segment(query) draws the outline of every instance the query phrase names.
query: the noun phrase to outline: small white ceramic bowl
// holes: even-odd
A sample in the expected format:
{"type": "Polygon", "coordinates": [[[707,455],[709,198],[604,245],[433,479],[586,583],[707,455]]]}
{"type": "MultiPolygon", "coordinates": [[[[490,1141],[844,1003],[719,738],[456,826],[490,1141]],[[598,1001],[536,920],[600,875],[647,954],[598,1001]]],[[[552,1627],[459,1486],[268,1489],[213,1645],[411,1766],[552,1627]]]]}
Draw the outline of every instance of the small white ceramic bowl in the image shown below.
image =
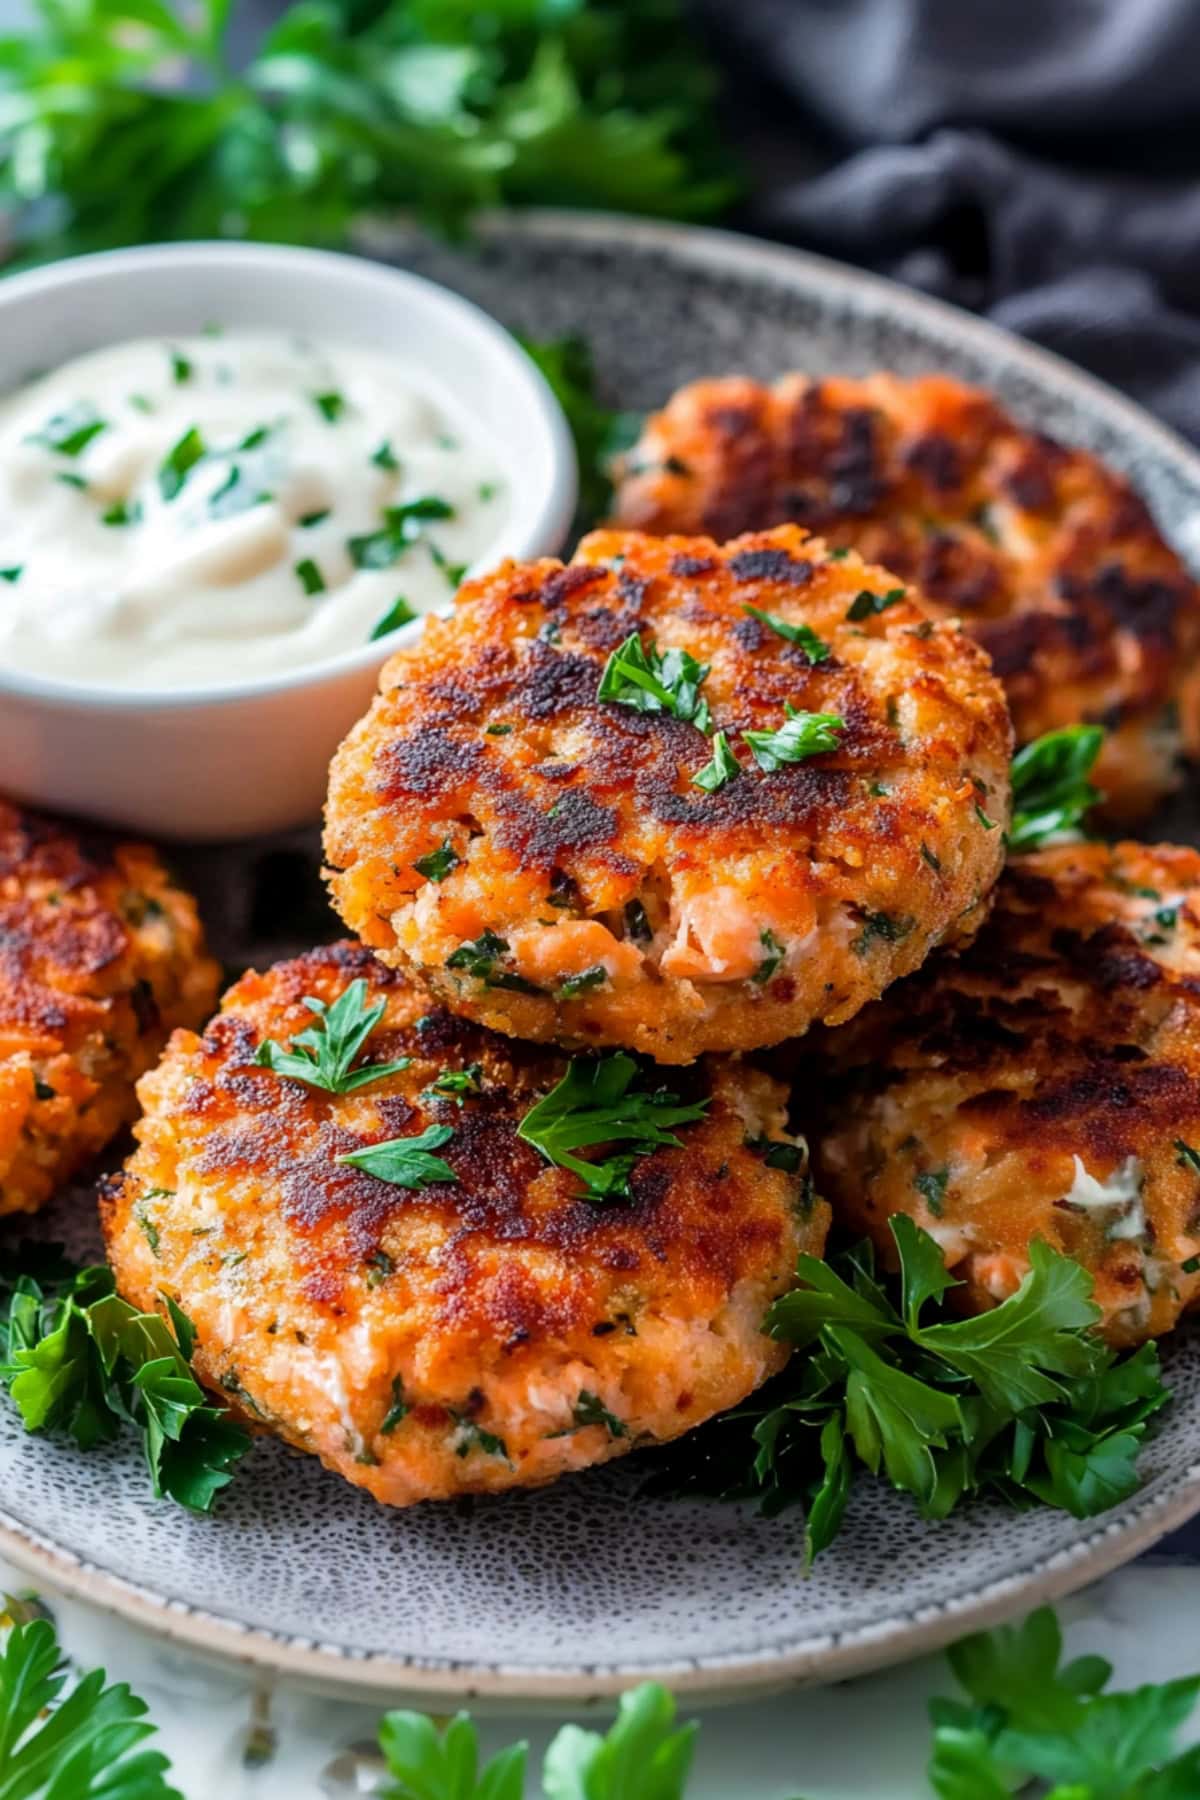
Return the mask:
{"type": "MultiPolygon", "coordinates": [[[[502,454],[513,491],[508,515],[476,570],[509,556],[523,558],[553,553],[565,538],[576,500],[577,468],[566,422],[545,381],[511,336],[478,308],[426,279],[350,257],[290,248],[204,243],[120,251],[72,260],[0,281],[0,395],[17,386],[34,371],[126,339],[192,334],[215,322],[229,329],[280,331],[396,353],[415,366],[450,414],[468,412],[502,454]]],[[[340,738],[369,703],[381,662],[423,628],[419,620],[392,635],[296,670],[220,687],[156,691],[93,687],[0,669],[0,790],[19,800],[160,836],[197,840],[238,839],[316,819],[323,801],[328,761],[340,738]]]]}

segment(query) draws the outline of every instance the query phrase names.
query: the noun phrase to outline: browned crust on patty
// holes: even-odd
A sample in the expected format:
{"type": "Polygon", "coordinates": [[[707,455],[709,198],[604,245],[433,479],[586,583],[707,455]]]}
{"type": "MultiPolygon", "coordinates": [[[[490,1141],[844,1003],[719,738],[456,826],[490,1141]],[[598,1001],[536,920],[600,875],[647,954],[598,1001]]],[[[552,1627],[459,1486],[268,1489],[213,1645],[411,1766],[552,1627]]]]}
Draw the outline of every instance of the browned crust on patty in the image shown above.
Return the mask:
{"type": "Polygon", "coordinates": [[[157,1056],[174,1025],[200,1023],[215,1002],[219,970],[205,953],[194,901],[173,884],[152,850],[144,846],[118,843],[95,831],[77,831],[0,800],[0,1212],[35,1210],[135,1113],[134,1081],[157,1056]]]}
{"type": "Polygon", "coordinates": [[[814,1156],[820,1182],[844,1220],[889,1248],[888,1213],[905,1210],[943,1239],[948,1261],[965,1280],[971,1305],[988,1305],[1020,1279],[1030,1238],[1038,1236],[1081,1260],[1094,1274],[1108,1332],[1118,1342],[1134,1342],[1168,1328],[1200,1292],[1200,1276],[1181,1267],[1200,1251],[1200,1172],[1181,1145],[1200,1153],[1200,853],[1192,849],[1128,844],[1063,846],[1013,860],[1002,879],[988,924],[969,950],[939,958],[814,1048],[814,1156]],[[1092,1184],[1109,1184],[1111,1203],[1092,1184]]]}
{"type": "Polygon", "coordinates": [[[822,1246],[828,1213],[795,1176],[771,1167],[745,1141],[755,1120],[778,1127],[784,1093],[771,1079],[725,1060],[706,1063],[673,1078],[675,1089],[712,1100],[707,1118],[680,1130],[681,1148],[659,1150],[634,1164],[631,1201],[600,1206],[584,1198],[575,1175],[548,1165],[515,1131],[527,1111],[565,1072],[563,1055],[516,1043],[444,1012],[359,945],[337,944],[239,981],[202,1038],[177,1033],[160,1067],[142,1081],[138,1150],[101,1205],[120,1291],[141,1306],[170,1291],[198,1327],[198,1372],[279,1432],[393,1504],[468,1489],[552,1479],[576,1459],[603,1460],[646,1437],[670,1437],[742,1395],[779,1364],[780,1353],[759,1331],[764,1306],[788,1284],[799,1248],[822,1246]],[[411,1067],[347,1095],[332,1095],[255,1065],[255,1050],[266,1035],[284,1043],[313,1020],[304,996],[333,1000],[360,975],[387,1009],[365,1052],[372,1062],[411,1056],[411,1067]],[[458,1179],[413,1192],[336,1161],[338,1155],[393,1137],[416,1135],[433,1123],[451,1126],[455,1137],[440,1151],[458,1179]],[[542,1416],[539,1382],[574,1399],[607,1380],[629,1433],[552,1436],[542,1416]],[[482,1092],[459,1103],[430,1091],[440,1073],[480,1064],[482,1092]],[[450,1440],[464,1417],[506,1444],[506,1456],[462,1455],[450,1440]],[[342,1421],[327,1412],[308,1372],[314,1358],[340,1384],[342,1421]],[[411,1412],[402,1429],[382,1430],[398,1381],[411,1412]],[[657,1333],[680,1349],[678,1370],[661,1364],[657,1333]]]}
{"type": "Polygon", "coordinates": [[[866,618],[847,616],[859,593],[896,594],[891,575],[786,528],[727,543],[598,532],[585,540],[572,564],[507,565],[462,590],[452,619],[430,621],[420,643],[386,665],[379,698],[333,759],[325,842],[334,902],[346,922],[385,957],[418,971],[450,1006],[521,1036],[581,1043],[626,1043],[666,1061],[774,1042],[820,1018],[842,1018],[923,957],[930,945],[973,929],[1000,862],[1000,832],[981,823],[977,800],[1001,826],[1007,820],[1009,728],[1001,694],[977,648],[909,594],[866,618]],[[711,669],[702,689],[739,762],[739,775],[713,793],[693,784],[713,748],[692,722],[596,699],[607,656],[631,634],[687,650],[711,669]],[[844,720],[839,748],[766,774],[753,764],[743,732],[782,727],[787,704],[844,720]],[[818,663],[747,611],[748,605],[813,627],[831,653],[818,663]],[[486,930],[505,941],[489,980],[455,965],[486,930]],[[442,881],[425,878],[415,864],[447,843],[458,860],[442,881]],[[598,967],[602,978],[575,996],[562,987],[598,967]],[[764,977],[766,932],[785,953],[764,977]]]}
{"type": "Polygon", "coordinates": [[[1142,814],[1178,782],[1178,753],[1200,754],[1200,590],[1128,481],[1091,454],[1021,428],[990,394],[940,374],[908,379],[879,373],[865,378],[787,376],[771,387],[738,377],[700,381],[682,389],[652,419],[619,470],[615,511],[622,525],[664,533],[696,531],[721,536],[795,520],[834,543],[852,545],[914,584],[940,609],[960,616],[991,657],[1009,695],[1019,743],[1080,719],[1105,723],[1112,735],[1100,772],[1114,818],[1142,814]]]}

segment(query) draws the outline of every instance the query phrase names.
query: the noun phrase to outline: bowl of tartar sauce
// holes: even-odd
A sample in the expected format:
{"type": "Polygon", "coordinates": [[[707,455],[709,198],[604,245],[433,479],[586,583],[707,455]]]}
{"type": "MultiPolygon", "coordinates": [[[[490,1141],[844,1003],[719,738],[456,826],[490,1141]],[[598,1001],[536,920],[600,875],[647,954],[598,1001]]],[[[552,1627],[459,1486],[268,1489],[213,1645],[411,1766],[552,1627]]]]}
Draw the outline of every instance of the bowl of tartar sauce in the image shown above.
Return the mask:
{"type": "Polygon", "coordinates": [[[425,279],[346,256],[275,247],[199,244],[121,251],[74,260],[0,281],[0,790],[26,802],[171,837],[218,840],[284,829],[318,815],[331,751],[368,703],[380,664],[434,612],[448,610],[462,580],[503,560],[554,553],[565,539],[576,497],[575,458],[560,407],[516,340],[476,307],[425,279]]]}

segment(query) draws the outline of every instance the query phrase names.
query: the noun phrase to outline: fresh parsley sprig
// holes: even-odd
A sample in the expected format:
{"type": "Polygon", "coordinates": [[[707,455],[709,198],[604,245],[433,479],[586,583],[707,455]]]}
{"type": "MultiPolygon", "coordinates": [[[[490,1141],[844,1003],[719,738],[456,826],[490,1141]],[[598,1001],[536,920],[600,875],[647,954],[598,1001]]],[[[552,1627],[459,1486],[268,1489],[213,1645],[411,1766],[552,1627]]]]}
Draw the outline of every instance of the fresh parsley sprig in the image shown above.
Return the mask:
{"type": "Polygon", "coordinates": [[[775,633],[803,650],[812,664],[828,659],[831,647],[806,623],[793,623],[784,619],[779,615],[764,611],[750,604],[745,604],[743,610],[771,629],[775,633]]]}
{"type": "Polygon", "coordinates": [[[358,1168],[392,1185],[413,1190],[421,1190],[434,1183],[456,1183],[459,1177],[443,1158],[431,1153],[447,1145],[455,1135],[453,1127],[434,1125],[411,1137],[388,1140],[337,1156],[337,1163],[358,1168]]]}
{"type": "Polygon", "coordinates": [[[1012,762],[1013,810],[1008,836],[1009,852],[1018,853],[1050,844],[1077,841],[1083,834],[1081,827],[1087,811],[1103,797],[1090,779],[1104,741],[1104,728],[1098,725],[1077,725],[1043,735],[1020,750],[1012,762]]]}
{"type": "Polygon", "coordinates": [[[935,1733],[928,1780],[939,1800],[1003,1800],[1032,1781],[1052,1787],[1048,1800],[1184,1800],[1200,1792],[1200,1744],[1178,1751],[1177,1736],[1200,1694],[1200,1676],[1147,1685],[1125,1692],[1104,1692],[1113,1670],[1101,1656],[1083,1656],[1063,1666],[1061,1630],[1049,1607],[1034,1612],[1024,1623],[969,1637],[947,1652],[950,1665],[968,1700],[934,1699],[929,1706],[935,1733]]]}
{"type": "Polygon", "coordinates": [[[671,1128],[703,1119],[711,1101],[684,1102],[664,1088],[647,1088],[637,1060],[622,1051],[601,1057],[573,1057],[562,1080],[528,1111],[518,1128],[518,1136],[553,1164],[573,1171],[583,1183],[587,1197],[599,1201],[629,1197],[629,1178],[636,1159],[660,1147],[678,1147],[680,1141],[671,1128]],[[632,1147],[593,1162],[574,1154],[584,1148],[619,1144],[632,1147]]]}
{"type": "Polygon", "coordinates": [[[140,1313],[116,1294],[112,1271],[95,1265],[54,1279],[24,1273],[4,1285],[6,1306],[0,1318],[0,1376],[29,1431],[64,1430],[84,1450],[115,1439],[125,1426],[140,1430],[155,1497],[168,1496],[193,1511],[208,1512],[250,1444],[246,1432],[208,1399],[190,1368],[196,1334],[184,1313],[167,1297],[171,1327],[159,1313],[140,1313]]]}
{"type": "Polygon", "coordinates": [[[0,42],[0,199],[14,256],[23,262],[152,241],[222,237],[338,245],[360,218],[411,210],[443,230],[459,231],[475,210],[500,205],[567,204],[692,219],[718,211],[735,191],[713,118],[714,74],[674,0],[557,0],[553,6],[470,7],[447,0],[389,0],[364,8],[345,0],[293,5],[274,23],[240,75],[227,0],[202,0],[183,10],[144,0],[129,12],[97,0],[62,7],[53,0],[35,0],[32,20],[0,42]]]}
{"type": "MultiPolygon", "coordinates": [[[[542,1768],[542,1790],[548,1800],[683,1800],[694,1751],[696,1725],[677,1727],[675,1702],[663,1687],[647,1682],[622,1696],[616,1722],[604,1734],[570,1724],[561,1728],[547,1749],[542,1768]]],[[[477,1732],[468,1715],[460,1713],[441,1732],[427,1716],[407,1711],[386,1714],[378,1738],[393,1782],[383,1791],[387,1800],[523,1800],[528,1749],[524,1742],[505,1748],[480,1770],[477,1732]]]]}
{"type": "Polygon", "coordinates": [[[68,1669],[49,1620],[23,1617],[23,1603],[9,1598],[4,1604],[14,1622],[0,1655],[0,1792],[6,1800],[110,1800],[181,1800],[180,1793],[165,1780],[171,1766],[162,1752],[139,1748],[157,1729],[147,1718],[147,1705],[123,1683],[107,1686],[104,1670],[87,1672],[67,1693],[68,1669]]]}
{"type": "Polygon", "coordinates": [[[942,1311],[942,1298],[954,1285],[935,1241],[902,1214],[890,1220],[902,1271],[894,1293],[877,1276],[869,1246],[857,1245],[826,1262],[802,1256],[797,1287],[774,1304],[765,1323],[771,1334],[797,1348],[790,1367],[744,1406],[716,1420],[666,1453],[650,1490],[757,1499],[768,1515],[796,1503],[806,1505],[809,1558],[834,1540],[857,1468],[864,1467],[913,1497],[925,1517],[942,1517],[968,1496],[992,1492],[1018,1504],[1044,1503],[1087,1518],[1123,1500],[1138,1487],[1137,1457],[1151,1419],[1169,1399],[1153,1344],[1120,1358],[1097,1336],[1091,1278],[1081,1266],[1037,1241],[1030,1248],[1031,1269],[1015,1294],[988,1312],[964,1319],[942,1311]]]}
{"type": "Polygon", "coordinates": [[[615,702],[646,713],[667,712],[707,733],[712,728],[708,702],[700,693],[700,687],[709,672],[709,665],[701,664],[684,649],[670,648],[660,652],[653,641],[647,649],[637,633],[633,633],[609,656],[596,695],[600,702],[615,702]]]}
{"type": "Polygon", "coordinates": [[[837,749],[846,726],[844,720],[838,715],[800,711],[787,702],[785,710],[787,723],[775,730],[746,730],[743,735],[759,768],[768,773],[774,772],[785,765],[802,761],[810,757],[837,749]]]}
{"type": "Polygon", "coordinates": [[[302,1003],[317,1016],[317,1022],[291,1038],[289,1049],[269,1037],[260,1043],[253,1058],[256,1065],[331,1093],[348,1093],[408,1068],[412,1059],[406,1056],[391,1062],[352,1066],[383,1016],[386,1003],[381,1000],[369,1008],[365,1003],[369,987],[365,979],[357,978],[331,1005],[314,996],[305,996],[302,1003]]]}

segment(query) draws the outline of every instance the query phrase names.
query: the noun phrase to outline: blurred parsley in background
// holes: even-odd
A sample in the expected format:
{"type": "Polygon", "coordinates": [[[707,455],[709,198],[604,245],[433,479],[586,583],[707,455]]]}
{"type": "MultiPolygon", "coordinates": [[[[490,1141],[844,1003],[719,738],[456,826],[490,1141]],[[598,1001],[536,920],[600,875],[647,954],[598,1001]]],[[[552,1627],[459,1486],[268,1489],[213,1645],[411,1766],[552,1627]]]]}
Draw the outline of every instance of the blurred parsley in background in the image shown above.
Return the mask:
{"type": "Polygon", "coordinates": [[[295,0],[239,73],[229,67],[229,0],[200,0],[176,9],[161,0],[36,0],[32,29],[0,40],[0,241],[14,264],[153,240],[225,236],[337,245],[360,215],[406,208],[442,232],[462,232],[473,210],[490,205],[554,204],[597,207],[691,219],[714,214],[735,189],[711,116],[714,75],[683,23],[678,0],[505,0],[484,10],[467,0],[295,0]]]}

